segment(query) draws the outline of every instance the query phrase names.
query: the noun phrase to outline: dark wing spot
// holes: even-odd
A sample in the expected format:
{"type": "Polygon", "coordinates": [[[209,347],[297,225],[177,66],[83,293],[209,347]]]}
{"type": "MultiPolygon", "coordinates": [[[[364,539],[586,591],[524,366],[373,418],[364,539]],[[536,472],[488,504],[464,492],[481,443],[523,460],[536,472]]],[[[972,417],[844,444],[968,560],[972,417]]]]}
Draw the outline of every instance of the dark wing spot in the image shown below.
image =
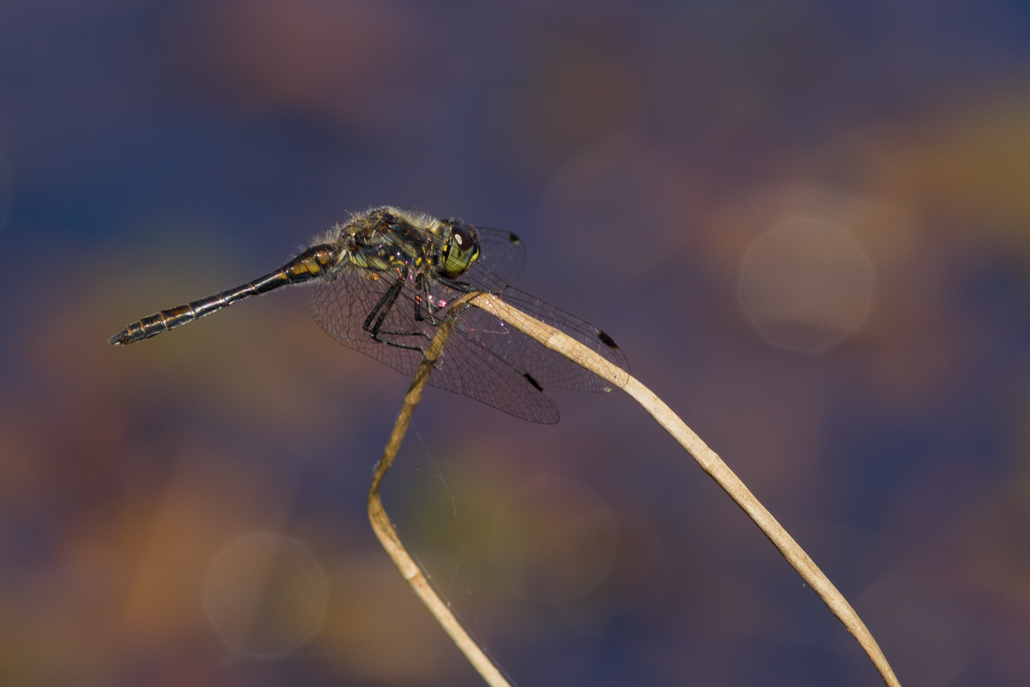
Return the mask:
{"type": "Polygon", "coordinates": [[[537,381],[529,374],[525,372],[524,376],[528,382],[532,384],[537,390],[542,392],[544,390],[537,381]]]}
{"type": "Polygon", "coordinates": [[[598,338],[607,346],[612,349],[617,349],[619,348],[615,341],[606,333],[602,330],[598,330],[598,338]]]}
{"type": "Polygon", "coordinates": [[[508,232],[508,239],[511,244],[517,245],[521,244],[521,239],[516,234],[508,232]]]}

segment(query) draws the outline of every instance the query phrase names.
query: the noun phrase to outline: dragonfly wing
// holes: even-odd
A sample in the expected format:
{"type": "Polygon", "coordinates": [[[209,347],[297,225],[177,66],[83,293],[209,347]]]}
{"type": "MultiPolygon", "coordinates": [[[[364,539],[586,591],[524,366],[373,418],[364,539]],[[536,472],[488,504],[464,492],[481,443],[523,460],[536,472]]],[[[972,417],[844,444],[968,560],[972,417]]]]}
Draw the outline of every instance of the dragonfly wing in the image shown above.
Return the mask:
{"type": "Polygon", "coordinates": [[[536,380],[516,363],[504,359],[478,339],[469,336],[459,319],[429,380],[431,385],[468,396],[516,417],[543,424],[553,424],[559,420],[558,407],[536,380]]]}
{"type": "MultiPolygon", "coordinates": [[[[503,359],[525,370],[542,385],[581,391],[610,391],[611,383],[542,345],[490,313],[476,308],[469,308],[459,316],[459,325],[466,335],[477,341],[503,359]]],[[[628,379],[628,362],[623,352],[606,333],[581,319],[535,297],[508,286],[500,294],[500,298],[510,305],[559,330],[586,346],[626,373],[617,384],[621,388],[628,379]]]]}
{"type": "MultiPolygon", "coordinates": [[[[374,341],[364,326],[369,314],[376,309],[397,278],[374,277],[357,269],[343,271],[334,281],[318,284],[312,295],[311,310],[313,317],[326,332],[341,344],[365,354],[409,376],[414,376],[438,327],[439,320],[416,316],[416,312],[426,312],[425,295],[418,292],[410,281],[405,281],[396,300],[384,319],[378,341],[374,341]]],[[[428,381],[432,386],[467,396],[510,414],[533,422],[552,424],[558,421],[558,407],[518,364],[518,358],[502,358],[476,338],[470,337],[463,327],[460,317],[428,381]]],[[[436,302],[450,302],[463,293],[437,282],[431,291],[436,302]]],[[[479,310],[471,307],[462,314],[479,310]]]]}
{"type": "Polygon", "coordinates": [[[481,249],[480,257],[472,266],[472,279],[481,281],[475,285],[480,290],[495,293],[499,291],[521,274],[526,260],[525,250],[521,240],[513,233],[497,229],[482,227],[474,227],[477,234],[481,249]]]}
{"type": "Polygon", "coordinates": [[[313,290],[310,307],[312,316],[325,332],[342,344],[367,355],[409,376],[414,376],[423,357],[422,350],[426,348],[436,330],[429,322],[417,320],[415,316],[415,301],[404,287],[395,302],[386,312],[382,325],[381,341],[376,341],[364,327],[370,313],[378,307],[383,308],[381,301],[399,277],[385,273],[376,273],[358,268],[341,271],[333,280],[319,283],[313,290]],[[402,344],[411,348],[385,344],[385,341],[402,344]]]}

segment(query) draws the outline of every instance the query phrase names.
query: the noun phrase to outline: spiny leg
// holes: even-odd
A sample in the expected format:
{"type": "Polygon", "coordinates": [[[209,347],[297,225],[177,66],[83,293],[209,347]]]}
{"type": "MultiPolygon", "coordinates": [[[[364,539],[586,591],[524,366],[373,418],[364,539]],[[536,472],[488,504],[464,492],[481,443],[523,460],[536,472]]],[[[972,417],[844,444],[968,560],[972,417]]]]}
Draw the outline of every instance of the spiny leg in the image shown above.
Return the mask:
{"type": "MultiPolygon", "coordinates": [[[[382,326],[386,318],[395,305],[404,285],[405,274],[403,275],[391,285],[372,309],[361,327],[369,333],[373,341],[400,348],[417,351],[424,354],[424,348],[418,346],[401,343],[381,338],[380,335],[393,336],[420,336],[428,341],[432,339],[426,332],[418,331],[399,331],[383,330],[382,326]]],[[[416,303],[416,320],[420,319],[417,312],[418,305],[416,303]]]]}

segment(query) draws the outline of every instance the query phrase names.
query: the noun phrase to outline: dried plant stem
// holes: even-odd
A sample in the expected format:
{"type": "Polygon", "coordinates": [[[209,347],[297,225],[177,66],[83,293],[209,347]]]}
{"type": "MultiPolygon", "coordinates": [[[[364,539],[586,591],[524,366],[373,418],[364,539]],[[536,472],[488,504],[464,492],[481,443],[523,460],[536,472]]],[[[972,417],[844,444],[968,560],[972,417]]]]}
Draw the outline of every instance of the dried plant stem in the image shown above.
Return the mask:
{"type": "MultiPolygon", "coordinates": [[[[368,498],[368,510],[373,530],[407,582],[469,661],[491,687],[511,687],[500,671],[471,638],[433,588],[420,568],[405,549],[383,506],[379,493],[382,480],[394,461],[408,427],[415,408],[421,400],[422,392],[434,365],[453,329],[453,319],[448,319],[439,328],[423,360],[405,397],[404,403],[382,456],[376,467],[368,498]]],[[[456,312],[477,294],[471,293],[455,302],[451,310],[456,312]]]]}
{"type": "MultiPolygon", "coordinates": [[[[469,304],[488,311],[546,346],[623,389],[668,431],[749,516],[845,626],[855,637],[889,687],[901,687],[898,680],[872,635],[852,607],[811,559],[732,471],[671,409],[640,382],[570,337],[510,306],[493,294],[471,293],[454,303],[452,312],[469,304]]],[[[489,685],[496,687],[510,685],[479,646],[474,642],[432,587],[421,570],[404,548],[383,507],[379,494],[382,480],[394,460],[430,373],[452,330],[452,320],[448,320],[438,330],[408,392],[391,436],[376,469],[368,499],[368,510],[374,531],[406,580],[451,638],[489,685]]]]}
{"type": "Polygon", "coordinates": [[[900,687],[900,683],[872,635],[853,608],[805,552],[714,451],[707,446],[670,408],[640,382],[613,365],[574,339],[510,306],[494,295],[480,294],[471,303],[493,314],[551,349],[622,388],[651,414],[752,519],[786,559],[855,637],[880,674],[885,684],[891,687],[900,687]]]}

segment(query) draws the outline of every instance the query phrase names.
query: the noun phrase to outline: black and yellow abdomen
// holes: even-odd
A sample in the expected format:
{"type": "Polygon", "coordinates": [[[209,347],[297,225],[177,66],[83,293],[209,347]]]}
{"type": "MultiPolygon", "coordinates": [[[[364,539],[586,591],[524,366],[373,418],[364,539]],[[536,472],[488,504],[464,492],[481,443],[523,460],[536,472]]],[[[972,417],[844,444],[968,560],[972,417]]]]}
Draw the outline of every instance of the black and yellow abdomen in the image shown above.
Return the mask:
{"type": "Polygon", "coordinates": [[[292,260],[275,271],[248,283],[213,296],[161,311],[129,325],[122,331],[108,340],[111,345],[125,345],[146,339],[209,314],[243,299],[270,291],[283,286],[302,283],[323,276],[340,261],[340,251],[335,245],[323,244],[309,248],[292,260]]]}

